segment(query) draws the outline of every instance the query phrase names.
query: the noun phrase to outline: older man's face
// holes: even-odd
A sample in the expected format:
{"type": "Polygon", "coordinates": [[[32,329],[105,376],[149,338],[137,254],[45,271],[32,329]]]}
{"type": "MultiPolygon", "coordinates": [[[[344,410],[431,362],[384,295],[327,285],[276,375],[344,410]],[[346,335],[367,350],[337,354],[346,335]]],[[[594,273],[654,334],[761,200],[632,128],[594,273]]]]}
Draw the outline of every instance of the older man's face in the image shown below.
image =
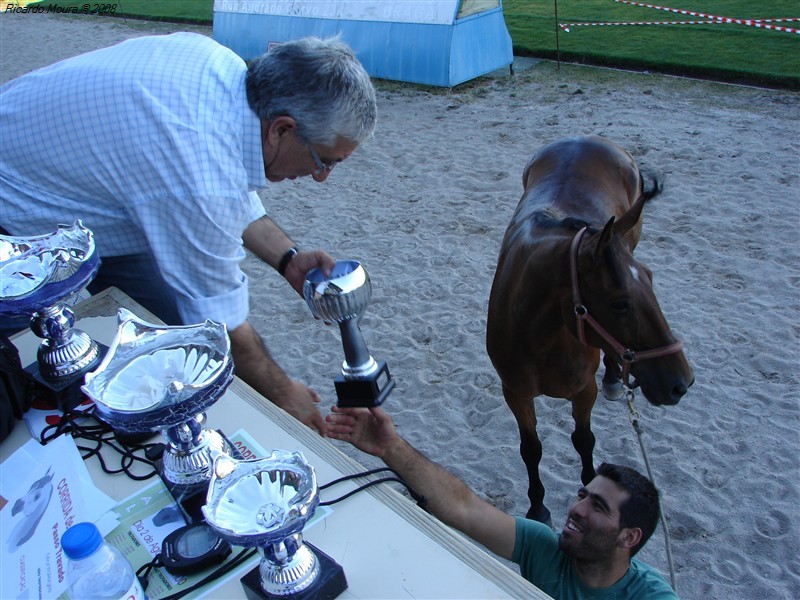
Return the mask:
{"type": "Polygon", "coordinates": [[[340,139],[334,147],[327,147],[316,144],[312,145],[297,133],[296,127],[287,127],[282,129],[262,127],[262,147],[266,179],[274,183],[287,179],[293,179],[310,175],[315,181],[324,182],[332,171],[328,169],[320,169],[314,154],[324,166],[331,167],[348,158],[357,147],[357,143],[347,140],[340,139]]]}

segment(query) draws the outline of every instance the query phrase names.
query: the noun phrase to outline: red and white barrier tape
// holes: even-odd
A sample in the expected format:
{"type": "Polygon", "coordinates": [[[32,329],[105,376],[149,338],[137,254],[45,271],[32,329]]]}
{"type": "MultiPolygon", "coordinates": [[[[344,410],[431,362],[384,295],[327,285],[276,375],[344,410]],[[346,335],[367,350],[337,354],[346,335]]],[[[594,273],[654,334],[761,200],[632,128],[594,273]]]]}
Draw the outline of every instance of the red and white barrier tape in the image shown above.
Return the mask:
{"type": "Polygon", "coordinates": [[[637,2],[630,0],[613,0],[616,2],[630,5],[662,10],[675,13],[704,18],[711,19],[716,22],[738,24],[771,30],[800,34],[800,29],[774,25],[769,24],[775,22],[798,21],[800,18],[766,19],[739,19],[673,8],[668,7],[637,2]]]}
{"type": "Polygon", "coordinates": [[[718,23],[711,20],[704,20],[702,21],[667,21],[627,22],[583,22],[560,24],[559,25],[565,32],[569,32],[571,27],[596,26],[596,27],[607,26],[639,26],[662,25],[684,25],[701,24],[708,25],[718,23]]]}
{"type": "Polygon", "coordinates": [[[718,21],[712,21],[707,21],[608,21],[580,23],[559,23],[558,26],[569,34],[570,27],[607,27],[633,25],[714,25],[718,21]]]}

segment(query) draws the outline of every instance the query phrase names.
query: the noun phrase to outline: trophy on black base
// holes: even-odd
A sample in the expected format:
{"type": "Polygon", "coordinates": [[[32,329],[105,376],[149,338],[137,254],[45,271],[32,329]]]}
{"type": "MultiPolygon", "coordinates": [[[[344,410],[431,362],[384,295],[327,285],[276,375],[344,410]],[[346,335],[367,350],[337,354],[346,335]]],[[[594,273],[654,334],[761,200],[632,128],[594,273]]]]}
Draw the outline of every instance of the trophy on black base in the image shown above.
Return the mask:
{"type": "Polygon", "coordinates": [[[371,298],[371,283],[365,270],[359,262],[351,260],[341,260],[336,262],[330,277],[326,277],[320,269],[314,269],[307,274],[304,286],[304,297],[313,315],[326,322],[335,322],[339,325],[345,357],[342,367],[342,375],[334,380],[339,407],[368,407],[381,405],[395,386],[385,361],[376,362],[369,352],[359,327],[359,322],[371,298]]]}
{"type": "Polygon", "coordinates": [[[207,523],[218,535],[232,544],[247,547],[257,547],[261,557],[260,564],[241,579],[247,598],[251,600],[271,599],[300,600],[333,600],[348,587],[342,567],[318,549],[303,541],[302,532],[306,523],[313,515],[319,503],[318,487],[314,470],[300,453],[275,450],[269,457],[251,460],[237,460],[222,455],[215,460],[206,503],[202,509],[207,523]]]}
{"type": "Polygon", "coordinates": [[[221,432],[204,428],[205,411],[220,398],[233,379],[233,363],[230,356],[230,344],[225,325],[210,321],[190,326],[159,326],[142,321],[125,308],[118,311],[118,331],[106,357],[94,372],[87,374],[83,390],[95,403],[95,414],[119,433],[130,435],[160,431],[168,444],[157,466],[162,480],[180,506],[189,522],[202,521],[201,507],[205,499],[212,473],[213,460],[219,455],[241,456],[221,432]]]}
{"type": "Polygon", "coordinates": [[[37,352],[37,361],[25,369],[52,397],[58,408],[66,411],[79,404],[83,399],[80,389],[84,374],[99,363],[105,348],[100,346],[84,332],[74,328],[75,316],[65,301],[90,283],[97,273],[100,263],[92,232],[77,221],[70,226],[60,224],[57,230],[50,234],[28,237],[0,235],[0,318],[30,317],[29,324],[35,335],[44,339],[37,352]]]}

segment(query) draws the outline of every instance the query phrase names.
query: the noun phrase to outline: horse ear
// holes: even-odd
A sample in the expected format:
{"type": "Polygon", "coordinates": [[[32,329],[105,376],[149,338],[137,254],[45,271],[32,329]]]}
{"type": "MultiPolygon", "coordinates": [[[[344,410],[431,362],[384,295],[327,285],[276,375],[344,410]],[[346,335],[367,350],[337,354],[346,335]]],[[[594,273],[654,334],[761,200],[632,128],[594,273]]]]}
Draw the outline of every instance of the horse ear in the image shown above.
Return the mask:
{"type": "Polygon", "coordinates": [[[648,197],[643,194],[637,200],[620,219],[615,222],[614,229],[619,236],[624,236],[627,232],[639,222],[645,202],[647,201],[648,197]]]}
{"type": "Polygon", "coordinates": [[[615,232],[615,217],[612,216],[604,227],[598,238],[595,250],[595,258],[599,257],[602,250],[607,246],[615,232]]]}

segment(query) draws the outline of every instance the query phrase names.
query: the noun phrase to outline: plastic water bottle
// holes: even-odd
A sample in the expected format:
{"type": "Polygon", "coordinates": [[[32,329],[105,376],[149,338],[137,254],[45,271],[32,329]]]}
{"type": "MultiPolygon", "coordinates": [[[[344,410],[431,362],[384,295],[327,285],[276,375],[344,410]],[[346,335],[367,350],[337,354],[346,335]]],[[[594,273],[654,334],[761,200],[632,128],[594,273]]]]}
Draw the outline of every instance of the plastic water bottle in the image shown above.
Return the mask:
{"type": "Polygon", "coordinates": [[[97,527],[92,522],[84,522],[73,525],[61,537],[61,547],[68,558],[67,569],[67,579],[69,586],[69,595],[72,600],[147,600],[131,564],[119,550],[104,541],[97,527]]]}

